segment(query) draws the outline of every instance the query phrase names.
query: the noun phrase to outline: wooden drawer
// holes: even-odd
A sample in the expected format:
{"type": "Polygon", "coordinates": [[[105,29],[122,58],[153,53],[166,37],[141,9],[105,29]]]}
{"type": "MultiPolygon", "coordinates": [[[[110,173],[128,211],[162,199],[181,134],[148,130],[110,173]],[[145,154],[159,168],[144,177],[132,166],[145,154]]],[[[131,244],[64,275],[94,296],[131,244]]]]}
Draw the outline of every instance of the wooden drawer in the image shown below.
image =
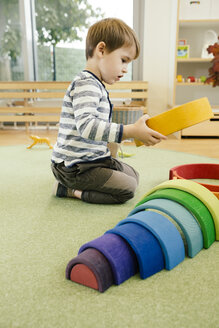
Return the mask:
{"type": "Polygon", "coordinates": [[[181,132],[181,136],[219,136],[219,116],[218,118],[214,118],[211,120],[206,121],[195,125],[188,128],[182,130],[181,132]]]}

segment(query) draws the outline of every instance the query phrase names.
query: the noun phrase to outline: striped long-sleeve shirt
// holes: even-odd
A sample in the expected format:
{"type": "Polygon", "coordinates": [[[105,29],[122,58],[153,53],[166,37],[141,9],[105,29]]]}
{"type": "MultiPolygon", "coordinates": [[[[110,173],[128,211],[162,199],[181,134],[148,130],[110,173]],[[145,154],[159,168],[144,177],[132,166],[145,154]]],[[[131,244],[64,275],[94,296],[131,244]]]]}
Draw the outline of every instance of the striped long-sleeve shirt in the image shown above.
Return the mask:
{"type": "Polygon", "coordinates": [[[58,137],[52,153],[52,161],[56,163],[64,162],[66,167],[70,167],[77,163],[94,161],[106,158],[110,156],[109,150],[107,147],[107,142],[115,142],[120,143],[122,139],[123,129],[123,125],[111,122],[112,109],[112,105],[109,99],[108,93],[101,81],[93,74],[88,71],[82,71],[79,75],[78,74],[68,88],[64,98],[60,119],[58,137]]]}

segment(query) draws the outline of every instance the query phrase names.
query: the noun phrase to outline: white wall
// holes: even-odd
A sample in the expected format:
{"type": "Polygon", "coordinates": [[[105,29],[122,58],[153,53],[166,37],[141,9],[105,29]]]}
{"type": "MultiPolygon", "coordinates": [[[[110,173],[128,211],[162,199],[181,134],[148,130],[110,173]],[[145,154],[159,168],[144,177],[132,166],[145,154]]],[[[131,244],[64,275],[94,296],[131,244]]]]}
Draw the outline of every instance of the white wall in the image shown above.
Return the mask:
{"type": "Polygon", "coordinates": [[[156,115],[167,109],[168,105],[171,105],[173,80],[174,76],[174,68],[175,62],[174,58],[175,54],[176,34],[177,8],[177,0],[145,0],[145,17],[144,46],[142,50],[144,55],[143,58],[143,80],[147,80],[149,83],[148,110],[149,115],[152,116],[156,115]]]}

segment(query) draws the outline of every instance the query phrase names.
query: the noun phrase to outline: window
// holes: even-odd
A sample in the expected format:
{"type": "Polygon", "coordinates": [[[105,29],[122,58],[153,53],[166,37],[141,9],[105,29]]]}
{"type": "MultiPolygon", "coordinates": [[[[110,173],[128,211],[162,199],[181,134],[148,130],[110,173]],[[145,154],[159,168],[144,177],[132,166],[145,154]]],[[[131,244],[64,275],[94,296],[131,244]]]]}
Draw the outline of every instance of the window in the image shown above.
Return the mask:
{"type": "MultiPolygon", "coordinates": [[[[85,0],[79,5],[77,1],[71,0],[66,1],[56,0],[51,1],[37,0],[1,0],[0,5],[0,19],[2,23],[0,29],[0,80],[45,80],[70,81],[81,70],[85,68],[85,40],[88,26],[100,19],[104,17],[116,17],[122,19],[133,28],[133,0],[120,1],[116,0],[105,1],[97,0],[85,0]]],[[[130,64],[129,71],[123,79],[132,80],[132,64],[130,64]]]]}
{"type": "Polygon", "coordinates": [[[22,56],[22,46],[21,29],[19,9],[19,4],[18,0],[13,0],[9,1],[5,0],[1,0],[0,5],[0,22],[1,20],[0,29],[0,80],[24,80],[24,70],[22,56]]]}

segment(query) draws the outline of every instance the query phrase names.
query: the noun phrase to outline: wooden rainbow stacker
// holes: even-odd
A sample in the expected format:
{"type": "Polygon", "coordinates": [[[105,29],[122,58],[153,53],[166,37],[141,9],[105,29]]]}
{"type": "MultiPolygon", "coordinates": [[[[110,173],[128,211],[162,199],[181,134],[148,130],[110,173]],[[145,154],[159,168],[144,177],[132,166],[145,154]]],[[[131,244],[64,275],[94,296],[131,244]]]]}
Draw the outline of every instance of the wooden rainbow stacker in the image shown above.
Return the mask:
{"type": "Polygon", "coordinates": [[[118,224],[111,229],[107,231],[101,236],[82,245],[78,251],[78,255],[71,260],[67,265],[66,270],[66,279],[97,290],[103,292],[113,285],[119,285],[133,276],[137,273],[141,279],[145,279],[165,269],[172,270],[184,260],[186,256],[193,258],[204,248],[207,249],[217,240],[219,240],[219,201],[211,191],[200,184],[193,181],[182,179],[164,181],[148,191],[136,205],[126,218],[118,222],[118,224]]]}

